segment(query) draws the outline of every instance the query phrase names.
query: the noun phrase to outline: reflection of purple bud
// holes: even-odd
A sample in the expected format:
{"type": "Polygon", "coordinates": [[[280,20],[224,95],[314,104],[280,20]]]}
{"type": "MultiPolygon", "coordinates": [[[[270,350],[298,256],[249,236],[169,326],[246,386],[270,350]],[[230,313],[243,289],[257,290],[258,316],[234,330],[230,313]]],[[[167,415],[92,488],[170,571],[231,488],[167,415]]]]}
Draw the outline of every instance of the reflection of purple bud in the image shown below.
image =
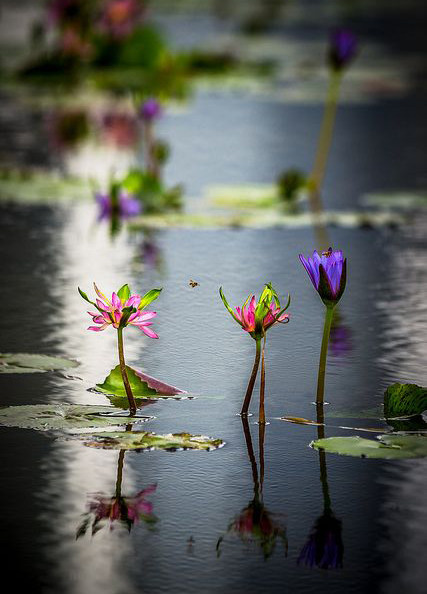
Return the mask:
{"type": "Polygon", "coordinates": [[[141,203],[135,198],[131,195],[122,193],[119,197],[119,201],[120,213],[123,218],[133,217],[139,215],[141,212],[141,203]]]}
{"type": "Polygon", "coordinates": [[[318,518],[314,525],[307,541],[300,553],[297,561],[298,565],[302,562],[311,567],[316,566],[322,569],[335,569],[343,567],[343,553],[344,549],[341,534],[342,528],[341,521],[336,518],[330,510],[318,518]]]}
{"type": "Polygon", "coordinates": [[[352,350],[351,332],[348,327],[340,323],[335,324],[333,321],[331,329],[329,343],[329,348],[330,352],[333,357],[340,357],[345,355],[352,350]]]}
{"type": "Polygon", "coordinates": [[[150,98],[143,102],[140,108],[140,115],[142,119],[148,122],[160,117],[162,113],[162,109],[160,103],[154,98],[150,98]]]}
{"type": "Polygon", "coordinates": [[[337,29],[331,34],[328,58],[329,63],[333,70],[338,71],[347,66],[354,57],[357,51],[357,38],[351,31],[343,29],[337,29]]]}

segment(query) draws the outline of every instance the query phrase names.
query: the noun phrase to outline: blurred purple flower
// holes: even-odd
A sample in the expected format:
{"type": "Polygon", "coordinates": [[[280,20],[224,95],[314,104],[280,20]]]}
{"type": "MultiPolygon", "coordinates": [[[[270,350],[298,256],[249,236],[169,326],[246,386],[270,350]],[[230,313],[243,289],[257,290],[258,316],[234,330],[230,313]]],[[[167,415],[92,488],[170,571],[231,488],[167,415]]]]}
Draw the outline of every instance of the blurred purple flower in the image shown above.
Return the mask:
{"type": "Polygon", "coordinates": [[[161,116],[162,114],[162,109],[161,105],[157,99],[153,98],[149,98],[141,104],[139,112],[141,117],[144,121],[149,122],[161,116]]]}
{"type": "Polygon", "coordinates": [[[329,63],[333,70],[339,71],[346,67],[356,55],[358,42],[356,36],[350,30],[342,29],[338,29],[333,31],[330,37],[329,55],[328,55],[329,63]]]}
{"type": "Polygon", "coordinates": [[[118,196],[118,204],[116,208],[110,195],[109,194],[97,193],[95,195],[95,199],[98,205],[99,211],[98,220],[102,220],[109,217],[116,215],[124,219],[133,217],[139,215],[142,210],[140,202],[131,195],[121,192],[118,196]]]}
{"type": "Polygon", "coordinates": [[[343,254],[341,250],[333,251],[331,247],[320,255],[315,249],[312,257],[305,258],[301,253],[299,256],[300,260],[307,272],[311,280],[313,285],[318,292],[325,305],[335,305],[340,299],[344,291],[346,283],[346,259],[343,258],[343,254]]]}
{"type": "Polygon", "coordinates": [[[323,515],[319,517],[315,523],[307,541],[301,551],[297,561],[298,564],[303,563],[310,567],[316,566],[322,569],[335,569],[343,567],[343,553],[344,549],[341,535],[342,529],[341,521],[336,518],[331,511],[326,511],[323,515]]]}

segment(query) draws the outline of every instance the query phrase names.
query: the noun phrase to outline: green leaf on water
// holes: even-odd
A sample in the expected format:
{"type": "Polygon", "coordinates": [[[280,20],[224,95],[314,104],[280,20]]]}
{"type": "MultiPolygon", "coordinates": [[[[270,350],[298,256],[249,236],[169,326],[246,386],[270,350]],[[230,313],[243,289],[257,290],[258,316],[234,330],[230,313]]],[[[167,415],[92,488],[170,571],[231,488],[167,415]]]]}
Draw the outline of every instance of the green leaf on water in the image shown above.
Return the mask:
{"type": "Polygon", "coordinates": [[[103,432],[93,435],[89,441],[85,436],[85,445],[91,447],[107,449],[146,450],[164,450],[168,451],[185,450],[201,450],[210,451],[223,446],[224,442],[220,439],[212,439],[208,437],[200,435],[193,435],[186,433],[181,433],[162,435],[156,435],[155,433],[134,431],[119,431],[117,432],[103,432]]]}
{"type": "Polygon", "coordinates": [[[407,417],[420,414],[427,410],[427,388],[421,387],[415,384],[407,384],[395,383],[387,388],[384,394],[384,413],[386,418],[390,418],[407,417]]]}
{"type": "Polygon", "coordinates": [[[55,403],[57,404],[13,406],[0,408],[0,426],[27,428],[41,431],[64,430],[74,433],[84,429],[99,428],[128,424],[130,422],[143,422],[153,417],[131,417],[123,415],[122,411],[110,406],[75,405],[64,403],[55,403]]]}
{"type": "Polygon", "coordinates": [[[23,353],[0,353],[0,373],[34,373],[73,368],[80,364],[76,361],[64,358],[39,354],[23,353]]]}
{"type": "Polygon", "coordinates": [[[388,435],[380,435],[377,441],[358,437],[359,436],[345,437],[332,437],[313,441],[311,445],[317,449],[322,449],[329,453],[334,453],[342,455],[380,459],[402,459],[423,457],[427,457],[427,437],[416,435],[402,435],[390,434],[388,435]]]}
{"type": "MultiPolygon", "coordinates": [[[[131,387],[135,399],[179,398],[187,395],[187,392],[158,380],[136,369],[126,366],[128,377],[131,387]]],[[[120,367],[118,364],[108,375],[102,384],[97,384],[95,390],[121,398],[126,398],[126,393],[121,374],[120,367]]],[[[118,403],[113,400],[114,404],[120,404],[118,403]]]]}

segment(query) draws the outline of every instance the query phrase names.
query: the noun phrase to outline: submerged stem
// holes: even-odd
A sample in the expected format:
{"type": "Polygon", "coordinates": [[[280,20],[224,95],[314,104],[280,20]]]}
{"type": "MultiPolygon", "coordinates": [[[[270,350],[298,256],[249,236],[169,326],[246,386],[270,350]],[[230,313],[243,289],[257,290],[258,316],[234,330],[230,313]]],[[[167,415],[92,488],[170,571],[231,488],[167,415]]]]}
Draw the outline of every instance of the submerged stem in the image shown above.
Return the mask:
{"type": "Polygon", "coordinates": [[[136,404],[129,381],[127,374],[124,355],[123,338],[123,328],[118,328],[118,343],[119,361],[121,374],[127,397],[128,398],[130,415],[135,417],[136,411],[136,404]]]}
{"type": "Polygon", "coordinates": [[[265,425],[266,420],[265,419],[265,407],[264,403],[265,397],[265,352],[266,336],[264,333],[264,340],[262,350],[261,373],[260,393],[259,414],[259,423],[265,425]]]}
{"type": "Polygon", "coordinates": [[[250,403],[255,382],[259,366],[261,351],[261,340],[259,337],[256,341],[256,353],[253,367],[250,379],[247,388],[243,405],[241,411],[241,415],[247,415],[250,403]]]}
{"type": "Polygon", "coordinates": [[[334,306],[327,306],[326,309],[324,327],[321,348],[319,364],[318,377],[316,401],[317,405],[322,405],[324,400],[324,389],[326,368],[326,364],[328,348],[329,339],[333,315],[334,310],[334,306]]]}

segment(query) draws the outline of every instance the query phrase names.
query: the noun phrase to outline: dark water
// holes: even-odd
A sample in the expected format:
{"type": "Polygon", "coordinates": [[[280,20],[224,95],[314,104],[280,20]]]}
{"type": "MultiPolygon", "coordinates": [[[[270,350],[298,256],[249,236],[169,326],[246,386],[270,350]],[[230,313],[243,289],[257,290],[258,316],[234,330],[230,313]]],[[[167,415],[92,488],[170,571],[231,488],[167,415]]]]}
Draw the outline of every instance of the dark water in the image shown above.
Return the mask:
{"type": "MultiPolygon", "coordinates": [[[[90,493],[114,494],[119,452],[89,449],[75,442],[28,430],[1,428],[0,437],[2,531],[0,535],[4,570],[33,592],[74,594],[199,593],[281,593],[422,594],[426,589],[426,460],[376,461],[327,455],[325,466],[308,443],[317,437],[317,428],[280,422],[281,415],[315,418],[314,395],[324,309],[297,257],[314,249],[312,229],[163,230],[147,236],[122,232],[112,240],[105,225],[98,225],[92,204],[53,207],[0,205],[2,245],[2,315],[0,352],[39,352],[79,359],[81,365],[73,371],[74,380],[55,373],[0,376],[2,405],[53,403],[109,404],[108,398],[87,391],[116,365],[115,334],[110,330],[100,334],[85,332],[89,319],[75,287],[90,289],[93,280],[107,292],[127,282],[137,291],[163,285],[154,326],[161,339],[152,341],[131,328],[126,331],[127,361],[155,376],[198,395],[198,399],[152,403],[145,409],[156,418],[143,427],[159,433],[186,431],[225,439],[226,446],[214,452],[127,452],[125,458],[122,492],[129,496],[154,483],[157,491],[150,498],[159,521],[151,532],[141,522],[130,531],[105,529],[75,540],[90,493]],[[264,448],[264,503],[276,523],[286,530],[287,546],[279,539],[267,560],[257,543],[245,543],[227,529],[254,497],[253,473],[239,411],[254,356],[254,344],[226,313],[217,291],[221,284],[231,303],[236,304],[270,280],[281,295],[292,294],[291,323],[271,330],[267,344],[267,424],[264,448]],[[324,570],[297,561],[324,507],[323,493],[327,484],[335,517],[341,522],[343,568],[324,570]],[[143,240],[155,246],[159,266],[151,266],[141,258],[143,240]],[[191,289],[189,279],[200,284],[191,289]]],[[[362,434],[339,426],[375,426],[379,421],[347,419],[344,411],[380,406],[385,387],[396,381],[426,385],[426,215],[419,212],[410,225],[397,229],[330,228],[331,244],[344,250],[349,263],[349,280],[340,310],[345,345],[329,357],[326,389],[327,413],[343,411],[343,418],[327,418],[326,436],[362,434]]],[[[166,173],[169,183],[184,181],[190,197],[198,196],[206,185],[218,183],[270,182],[281,168],[293,165],[309,170],[322,106],[286,105],[257,98],[198,92],[184,114],[168,114],[158,127],[174,148],[166,173]]],[[[425,183],[421,148],[426,119],[425,105],[417,94],[398,99],[340,107],[324,197],[327,207],[356,208],[363,193],[380,189],[419,188],[425,183]]],[[[2,150],[11,161],[34,164],[56,160],[43,143],[39,115],[5,98],[1,116],[8,134],[2,150]],[[21,135],[27,121],[32,133],[21,135]]],[[[250,422],[254,450],[258,456],[257,393],[250,422]]]]}

